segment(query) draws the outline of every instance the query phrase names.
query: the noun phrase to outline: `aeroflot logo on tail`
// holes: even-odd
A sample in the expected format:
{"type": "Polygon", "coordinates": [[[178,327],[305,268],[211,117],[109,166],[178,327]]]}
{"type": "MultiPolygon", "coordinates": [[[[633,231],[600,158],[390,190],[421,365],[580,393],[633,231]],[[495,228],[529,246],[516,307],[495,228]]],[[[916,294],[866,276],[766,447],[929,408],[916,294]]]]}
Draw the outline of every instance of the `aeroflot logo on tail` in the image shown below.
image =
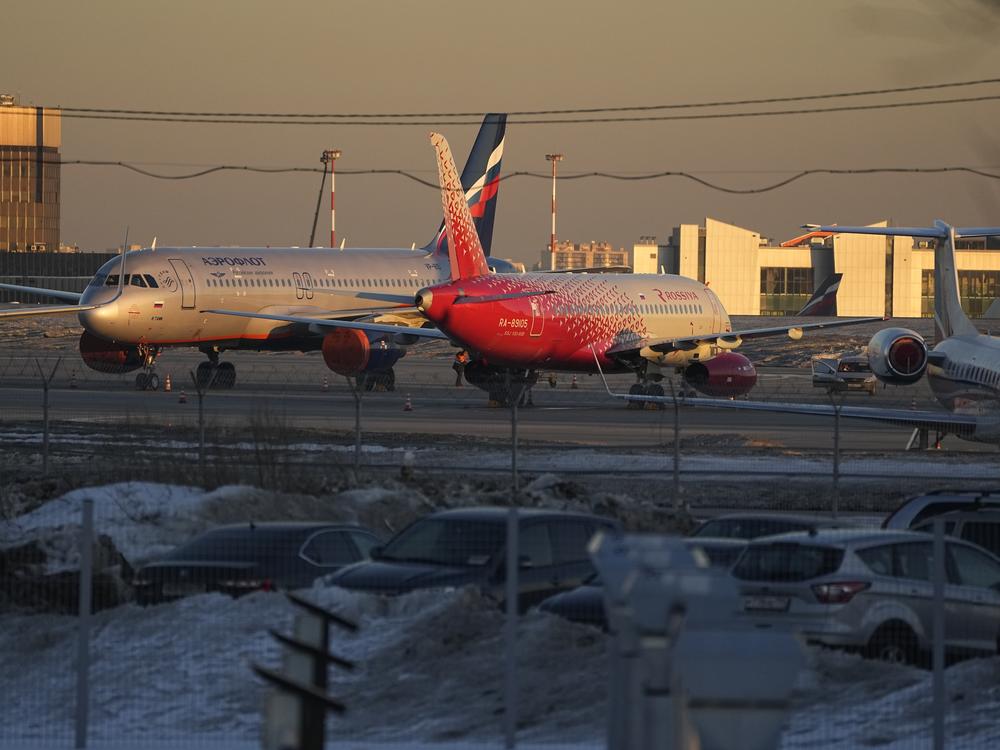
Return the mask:
{"type": "Polygon", "coordinates": [[[202,257],[203,263],[209,266],[266,266],[266,261],[261,257],[237,257],[216,256],[212,257],[202,257]]]}
{"type": "Polygon", "coordinates": [[[696,293],[688,291],[666,291],[659,289],[653,289],[658,295],[661,301],[668,302],[682,300],[697,300],[698,296],[696,293]]]}

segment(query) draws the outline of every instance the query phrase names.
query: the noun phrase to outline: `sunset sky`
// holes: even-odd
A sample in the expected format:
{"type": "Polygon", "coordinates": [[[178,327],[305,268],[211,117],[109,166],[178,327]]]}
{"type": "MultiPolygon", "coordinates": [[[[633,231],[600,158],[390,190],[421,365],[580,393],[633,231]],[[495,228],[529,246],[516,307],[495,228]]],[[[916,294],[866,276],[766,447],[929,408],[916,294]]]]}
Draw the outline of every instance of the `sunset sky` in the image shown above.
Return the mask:
{"type": "MultiPolygon", "coordinates": [[[[7,43],[0,47],[0,90],[33,105],[222,112],[362,113],[440,113],[632,106],[794,96],[1000,77],[1000,4],[991,0],[900,0],[816,3],[799,0],[631,2],[509,0],[501,3],[393,0],[268,3],[243,0],[65,3],[38,0],[4,7],[7,43]]],[[[605,171],[631,175],[677,169],[732,188],[767,185],[803,169],[968,166],[1000,172],[1000,100],[929,107],[704,121],[534,125],[510,122],[503,169],[548,172],[545,152],[564,152],[563,173],[605,171]]],[[[342,148],[337,184],[338,234],[353,246],[407,246],[429,240],[441,216],[438,192],[401,177],[344,175],[350,169],[399,168],[436,178],[427,132],[437,128],[448,137],[460,163],[474,138],[476,125],[318,126],[151,123],[63,119],[63,158],[123,161],[173,175],[212,165],[317,166],[323,148],[342,148]]],[[[668,236],[673,226],[712,217],[751,228],[777,240],[793,237],[803,221],[857,223],[889,218],[900,224],[926,223],[938,217],[957,224],[1000,224],[1000,181],[967,175],[814,176],[756,196],[731,196],[677,177],[635,183],[592,179],[559,183],[559,237],[576,241],[603,240],[629,247],[641,235],[668,236]]],[[[112,167],[66,166],[63,170],[62,240],[93,250],[118,245],[127,224],[132,241],[165,245],[304,245],[308,240],[319,187],[319,174],[273,176],[231,173],[178,181],[155,180],[112,167]]],[[[493,253],[533,262],[549,240],[549,180],[520,177],[502,183],[493,253]]],[[[821,107],[1000,94],[1000,83],[985,86],[749,109],[821,107]]],[[[329,228],[325,197],[317,237],[325,243],[329,228]]]]}

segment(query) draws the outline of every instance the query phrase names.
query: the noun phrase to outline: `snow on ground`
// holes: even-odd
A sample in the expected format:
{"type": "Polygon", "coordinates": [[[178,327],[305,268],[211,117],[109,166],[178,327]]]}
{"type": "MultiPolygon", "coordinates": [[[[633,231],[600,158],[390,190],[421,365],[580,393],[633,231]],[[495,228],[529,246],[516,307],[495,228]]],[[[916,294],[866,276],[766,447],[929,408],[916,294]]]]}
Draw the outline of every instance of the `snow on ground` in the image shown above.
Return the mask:
{"type": "MultiPolygon", "coordinates": [[[[212,593],[149,608],[126,604],[93,616],[90,733],[97,745],[152,747],[167,742],[185,746],[248,748],[257,746],[265,686],[251,674],[250,662],[279,667],[281,654],[267,630],[290,630],[294,610],[282,595],[257,592],[236,600],[212,593]]],[[[358,635],[335,633],[332,650],[359,663],[354,673],[333,670],[330,692],[349,705],[347,716],[330,718],[330,740],[349,740],[341,748],[438,747],[448,750],[497,746],[502,733],[504,646],[502,613],[473,590],[418,592],[390,600],[318,586],[305,592],[313,600],[361,623],[358,635]]],[[[879,746],[897,750],[929,746],[931,723],[930,673],[866,661],[855,655],[813,649],[798,684],[783,740],[786,750],[879,746]]],[[[240,486],[211,491],[136,482],[69,492],[0,528],[3,538],[55,534],[78,523],[80,499],[94,497],[98,529],[110,534],[119,547],[138,556],[162,549],[229,514],[314,510],[305,500],[240,486]]],[[[520,737],[528,744],[565,743],[571,747],[601,746],[605,730],[607,663],[604,636],[595,630],[532,611],[520,623],[518,649],[520,737]]],[[[57,614],[0,613],[0,747],[65,748],[72,744],[77,619],[57,614]]],[[[959,663],[947,670],[950,748],[1000,747],[1000,658],[959,663]]],[[[368,487],[347,491],[323,502],[341,514],[382,513],[391,508],[420,509],[420,493],[368,487]]],[[[541,476],[527,489],[540,493],[558,479],[541,476]]]]}

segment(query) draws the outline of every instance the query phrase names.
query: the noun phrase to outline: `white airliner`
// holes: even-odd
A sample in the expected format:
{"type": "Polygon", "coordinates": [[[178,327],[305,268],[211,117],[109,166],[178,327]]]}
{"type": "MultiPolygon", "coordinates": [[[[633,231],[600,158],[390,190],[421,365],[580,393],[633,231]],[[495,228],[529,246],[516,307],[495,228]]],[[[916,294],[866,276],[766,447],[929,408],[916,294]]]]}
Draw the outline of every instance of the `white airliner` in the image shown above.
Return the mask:
{"type": "MultiPolygon", "coordinates": [[[[222,387],[233,387],[236,375],[232,362],[219,362],[219,354],[230,349],[322,351],[326,365],[339,374],[357,376],[368,389],[379,383],[391,388],[394,381],[393,366],[416,339],[406,335],[407,326],[424,326],[427,321],[412,308],[416,290],[450,278],[447,243],[443,221],[431,242],[422,248],[385,249],[153,247],[125,254],[102,265],[82,294],[5,284],[1,288],[58,299],[69,304],[20,307],[0,313],[0,319],[38,315],[77,313],[84,330],[79,343],[82,360],[92,369],[113,374],[137,370],[136,387],[156,390],[160,380],[152,368],[161,351],[170,347],[197,347],[210,359],[198,366],[198,379],[222,387]],[[267,314],[343,320],[345,325],[336,330],[261,318],[253,320],[202,313],[209,306],[267,314]],[[350,321],[368,321],[376,324],[365,331],[350,321]]],[[[487,114],[462,172],[462,186],[476,226],[488,249],[492,238],[505,136],[506,114],[487,114]]]]}
{"type": "MultiPolygon", "coordinates": [[[[933,227],[903,227],[897,228],[805,225],[809,229],[827,232],[927,238],[935,240],[935,323],[939,341],[931,350],[917,332],[901,328],[886,328],[875,334],[867,347],[872,372],[883,382],[900,385],[911,384],[926,376],[934,395],[947,411],[918,411],[849,406],[840,407],[841,417],[891,423],[914,428],[921,447],[928,447],[928,433],[935,432],[939,441],[944,435],[953,434],[964,439],[988,443],[1000,443],[1000,338],[980,333],[961,307],[955,253],[955,238],[994,236],[1000,235],[1000,227],[954,227],[936,220],[933,227]]],[[[695,398],[684,400],[685,405],[811,415],[834,415],[833,405],[734,401],[695,398]]],[[[614,397],[628,400],[636,398],[630,394],[611,393],[614,397]]]]}

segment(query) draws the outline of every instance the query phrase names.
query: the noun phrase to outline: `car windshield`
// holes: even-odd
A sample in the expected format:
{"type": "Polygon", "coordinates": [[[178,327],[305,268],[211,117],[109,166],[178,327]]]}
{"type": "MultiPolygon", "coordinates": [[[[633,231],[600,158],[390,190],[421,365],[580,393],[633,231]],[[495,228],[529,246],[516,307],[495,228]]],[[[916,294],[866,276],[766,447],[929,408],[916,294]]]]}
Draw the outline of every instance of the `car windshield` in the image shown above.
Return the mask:
{"type": "Polygon", "coordinates": [[[167,560],[187,560],[210,561],[251,562],[295,556],[300,549],[303,539],[301,535],[282,531],[248,527],[236,529],[221,529],[207,533],[177,548],[166,557],[167,560]]]}
{"type": "Polygon", "coordinates": [[[452,566],[484,566],[490,562],[503,544],[505,533],[505,524],[485,521],[431,518],[419,521],[406,529],[387,544],[379,557],[384,560],[416,562],[452,566]]]}
{"type": "Polygon", "coordinates": [[[743,580],[789,582],[806,580],[830,574],[838,570],[844,555],[843,550],[832,547],[786,543],[751,545],[733,569],[732,573],[735,577],[743,580]]]}

